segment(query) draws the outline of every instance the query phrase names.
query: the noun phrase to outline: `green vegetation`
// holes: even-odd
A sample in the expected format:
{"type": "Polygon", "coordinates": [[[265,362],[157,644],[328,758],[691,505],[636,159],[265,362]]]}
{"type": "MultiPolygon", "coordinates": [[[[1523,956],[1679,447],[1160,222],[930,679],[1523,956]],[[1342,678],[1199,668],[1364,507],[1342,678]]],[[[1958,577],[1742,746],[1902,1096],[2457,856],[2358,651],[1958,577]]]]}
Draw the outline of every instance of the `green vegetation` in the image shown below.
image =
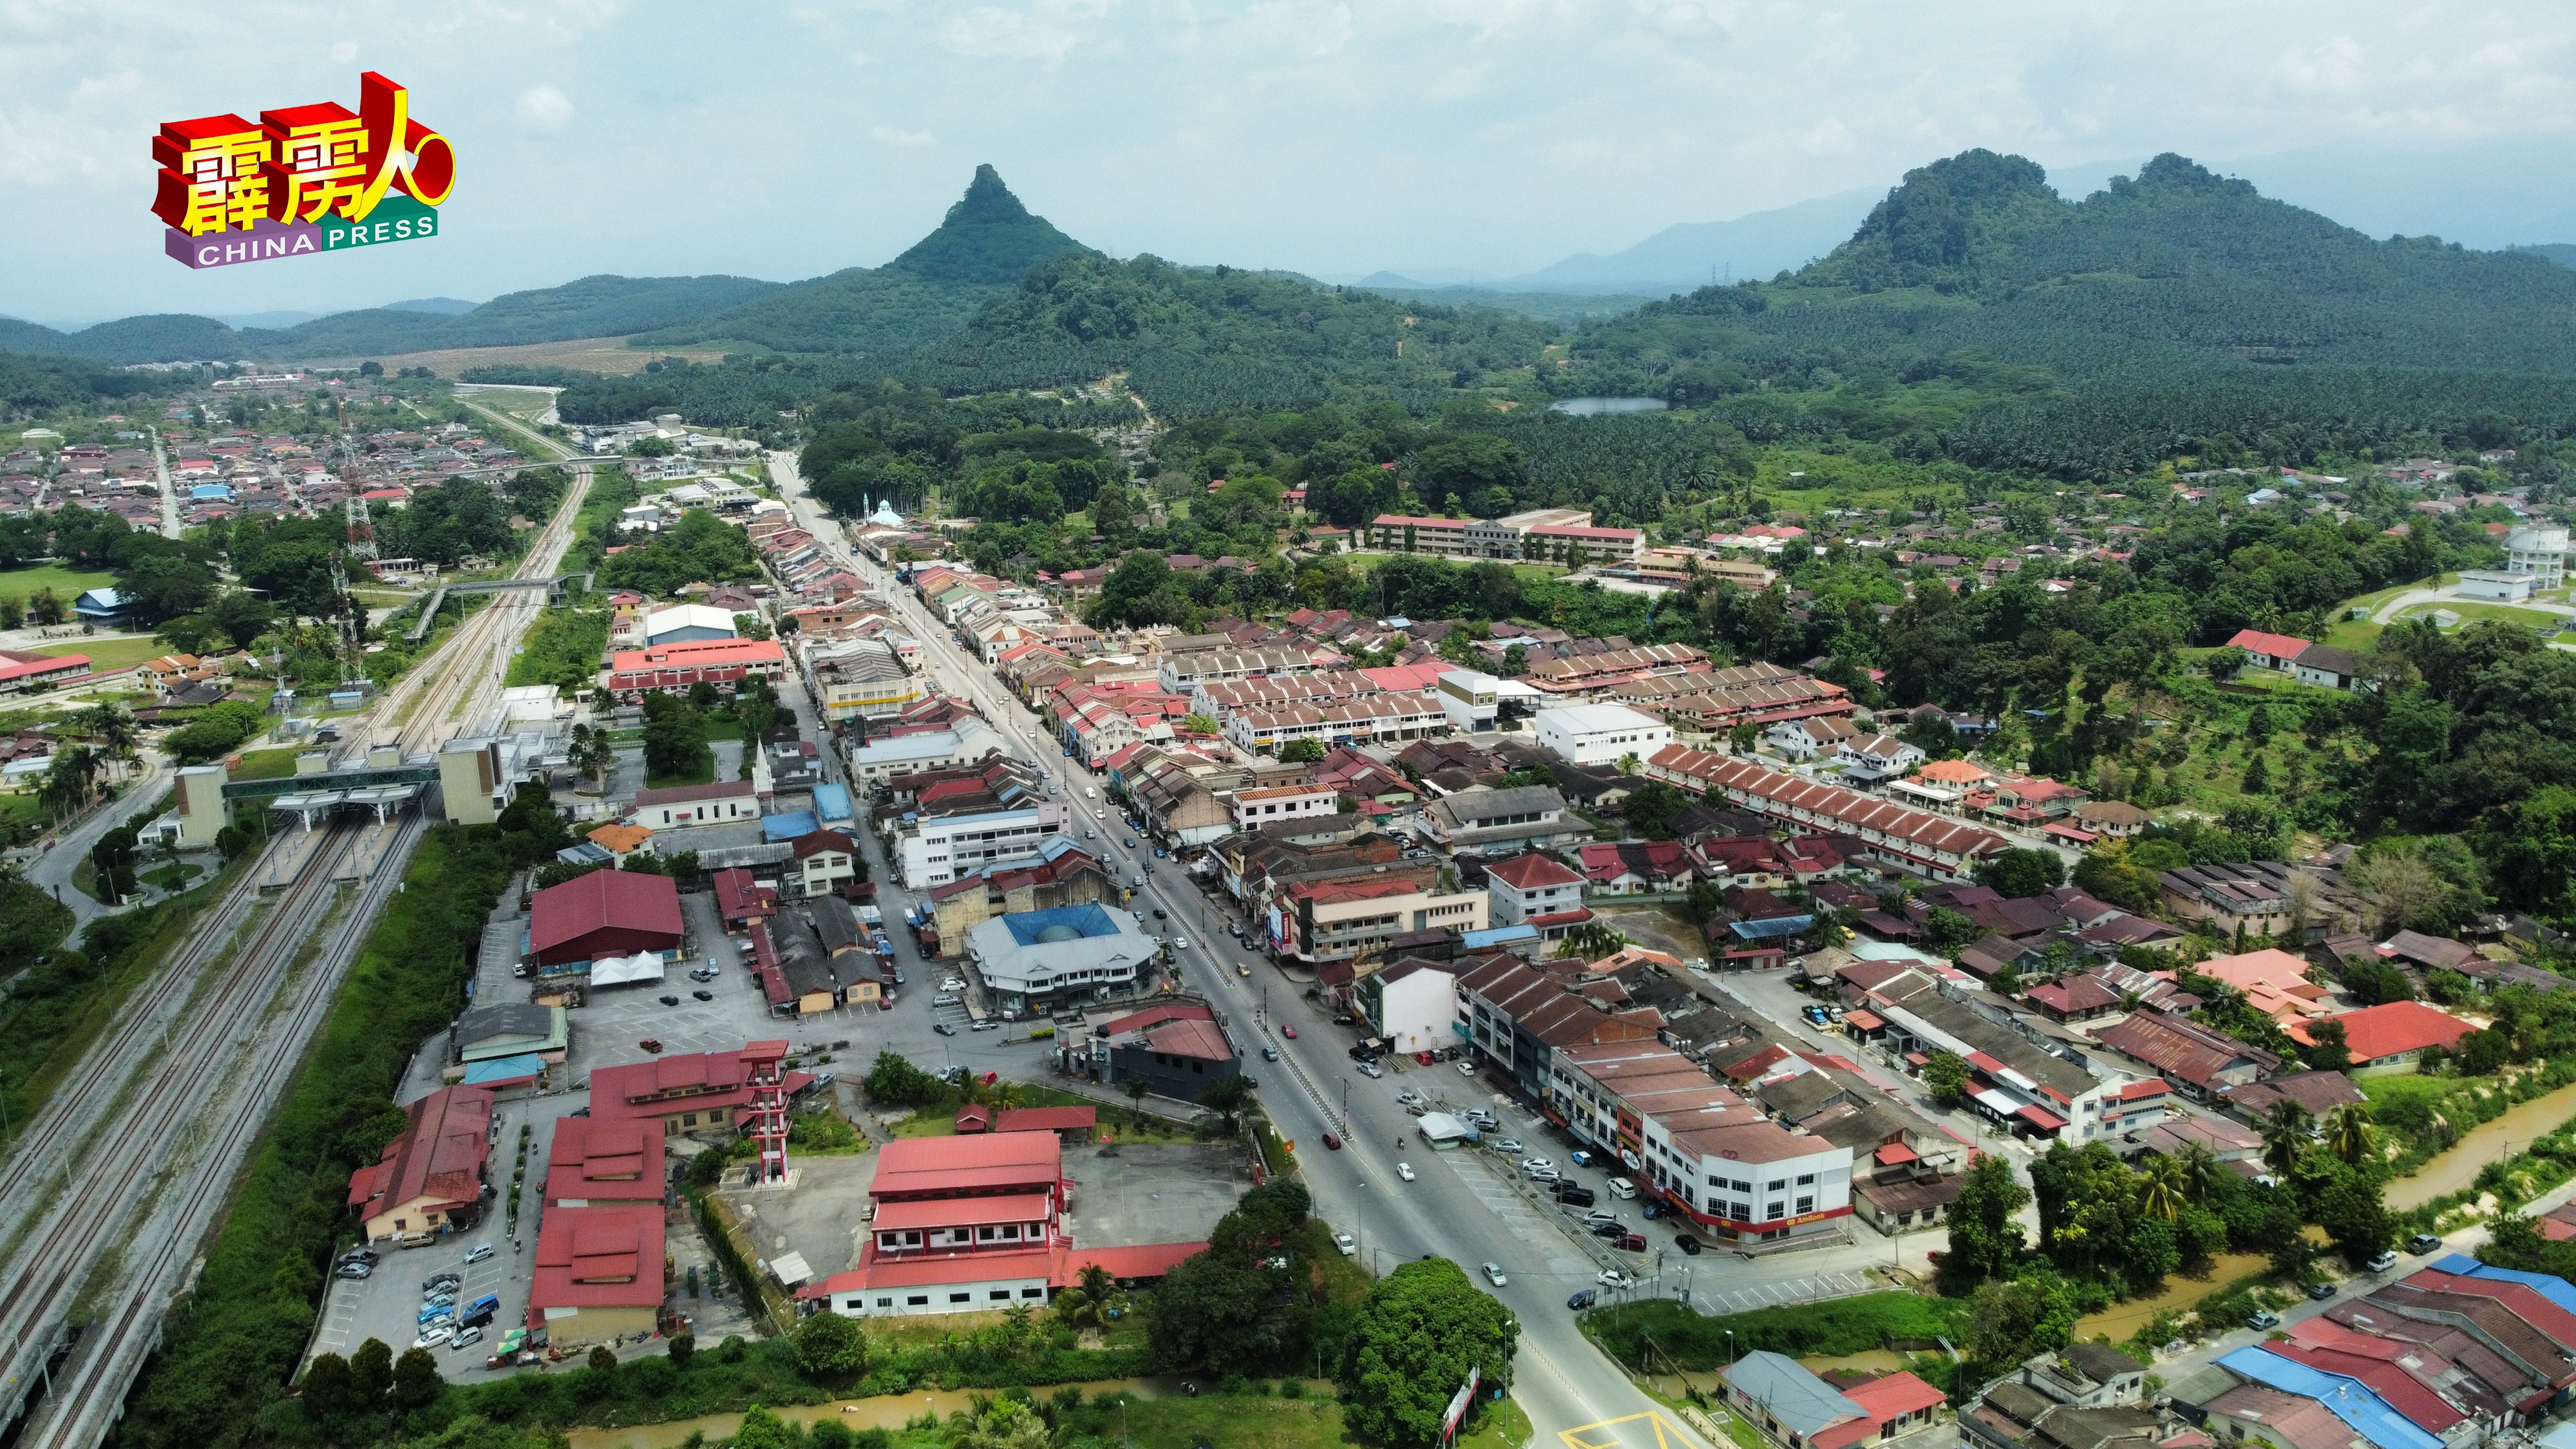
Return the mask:
{"type": "Polygon", "coordinates": [[[50,657],[78,654],[89,658],[94,672],[104,673],[129,668],[170,652],[162,642],[153,638],[113,638],[69,644],[43,646],[31,652],[50,657]]]}
{"type": "Polygon", "coordinates": [[[545,612],[524,639],[522,650],[511,663],[507,682],[513,686],[553,684],[568,694],[589,691],[598,677],[601,656],[607,651],[613,618],[604,610],[553,609],[545,612]]]}
{"type": "Polygon", "coordinates": [[[691,582],[717,583],[758,578],[758,560],[744,531],[704,510],[691,510],[672,528],[604,560],[597,573],[601,588],[632,588],[652,597],[666,597],[691,582]]]}
{"type": "Polygon", "coordinates": [[[1586,1332],[1619,1362],[1633,1366],[1646,1364],[1649,1343],[1654,1363],[1696,1371],[1722,1368],[1733,1355],[1764,1349],[1796,1358],[1848,1356],[1904,1344],[1923,1345],[1944,1337],[1959,1342],[1967,1338],[1968,1306],[1964,1300],[1933,1298],[1910,1292],[1886,1291],[1815,1303],[1720,1316],[1702,1315],[1670,1300],[1651,1299],[1595,1310],[1584,1319],[1586,1332]]]}
{"type": "Polygon", "coordinates": [[[24,564],[0,572],[0,594],[25,600],[47,590],[67,603],[88,590],[116,586],[117,579],[114,573],[71,569],[47,564],[24,564]]]}

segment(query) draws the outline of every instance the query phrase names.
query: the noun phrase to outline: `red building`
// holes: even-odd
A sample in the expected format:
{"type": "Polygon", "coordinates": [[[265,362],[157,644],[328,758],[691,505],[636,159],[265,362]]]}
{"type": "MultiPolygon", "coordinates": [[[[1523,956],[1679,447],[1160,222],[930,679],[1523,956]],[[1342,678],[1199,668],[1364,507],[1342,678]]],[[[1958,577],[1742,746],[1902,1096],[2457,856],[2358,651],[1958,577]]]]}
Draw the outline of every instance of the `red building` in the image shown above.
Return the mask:
{"type": "Polygon", "coordinates": [[[408,1123],[404,1131],[384,1147],[379,1163],[353,1173],[345,1204],[359,1215],[369,1242],[451,1230],[474,1215],[485,1185],[492,1094],[481,1087],[452,1086],[431,1093],[407,1106],[408,1123]]]}
{"type": "Polygon", "coordinates": [[[760,885],[748,869],[735,868],[717,872],[711,878],[720,917],[730,928],[745,929],[754,921],[776,916],[779,905],[779,895],[775,887],[760,885]]]}
{"type": "Polygon", "coordinates": [[[644,1206],[598,1206],[552,1209],[543,1214],[529,1302],[529,1327],[549,1329],[553,1346],[560,1349],[619,1336],[636,1337],[657,1331],[666,1291],[668,1266],[663,1208],[657,1203],[644,1206]]]}
{"type": "Polygon", "coordinates": [[[729,688],[753,673],[775,680],[785,669],[783,646],[773,640],[712,639],[672,643],[639,650],[616,650],[602,680],[607,689],[630,699],[648,692],[685,692],[700,681],[729,688]]]}
{"type": "Polygon", "coordinates": [[[535,893],[532,900],[527,952],[540,967],[575,967],[607,957],[678,950],[686,934],[674,882],[666,876],[602,869],[535,893]]]}
{"type": "MultiPolygon", "coordinates": [[[[662,1055],[643,1062],[595,1068],[590,1075],[591,1122],[618,1121],[658,1124],[663,1135],[732,1130],[740,1125],[753,1097],[753,1074],[744,1051],[662,1055]]],[[[785,1072],[782,1088],[790,1096],[815,1080],[811,1072],[785,1072]]]]}
{"type": "Polygon", "coordinates": [[[667,1159],[663,1131],[647,1120],[567,1117],[559,1119],[552,1138],[543,1188],[547,1209],[634,1204],[659,1204],[667,1187],[667,1159]]]}

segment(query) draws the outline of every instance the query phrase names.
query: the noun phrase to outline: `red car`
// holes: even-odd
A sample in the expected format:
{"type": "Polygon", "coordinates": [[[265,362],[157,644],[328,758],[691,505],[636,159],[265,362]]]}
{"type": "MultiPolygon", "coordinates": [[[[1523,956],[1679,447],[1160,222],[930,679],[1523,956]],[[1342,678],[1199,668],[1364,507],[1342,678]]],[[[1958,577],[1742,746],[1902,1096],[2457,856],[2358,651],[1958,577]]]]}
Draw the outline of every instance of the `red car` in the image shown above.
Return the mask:
{"type": "Polygon", "coordinates": [[[1298,1034],[1296,1028],[1292,1025],[1282,1025],[1282,1032],[1283,1036],[1289,1039],[1295,1039],[1298,1034]]]}
{"type": "Polygon", "coordinates": [[[639,1041],[639,1047],[646,1052],[657,1054],[663,1050],[663,1045],[658,1039],[648,1038],[639,1041]]]}
{"type": "Polygon", "coordinates": [[[1341,1149],[1343,1144],[1341,1139],[1334,1133],[1327,1131],[1322,1134],[1321,1139],[1327,1149],[1337,1151],[1341,1149]]]}

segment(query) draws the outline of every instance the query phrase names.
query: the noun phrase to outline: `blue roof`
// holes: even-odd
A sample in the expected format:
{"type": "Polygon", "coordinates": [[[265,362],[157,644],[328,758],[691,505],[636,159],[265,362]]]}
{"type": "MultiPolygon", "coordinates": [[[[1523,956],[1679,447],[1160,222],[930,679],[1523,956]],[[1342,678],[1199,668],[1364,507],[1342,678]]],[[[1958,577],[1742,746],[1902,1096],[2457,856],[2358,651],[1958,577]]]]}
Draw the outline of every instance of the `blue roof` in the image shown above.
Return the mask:
{"type": "Polygon", "coordinates": [[[792,840],[820,829],[816,814],[810,811],[780,813],[763,817],[762,824],[765,840],[780,841],[792,840]]]}
{"type": "Polygon", "coordinates": [[[2216,1362],[2234,1374],[2283,1392],[2316,1400],[2379,1449],[2442,1449],[2443,1440],[2411,1422],[2360,1380],[2318,1369],[2258,1347],[2244,1347],[2222,1357],[2216,1362]]]}
{"type": "Polygon", "coordinates": [[[1102,906],[1094,902],[1044,910],[1006,914],[1002,919],[1016,942],[1023,946],[1037,945],[1041,934],[1055,927],[1070,927],[1082,938],[1118,935],[1119,927],[1102,906]]]}
{"type": "Polygon", "coordinates": [[[230,487],[221,483],[208,483],[193,486],[190,490],[191,499],[200,499],[219,498],[228,499],[233,496],[230,487]]]}
{"type": "Polygon", "coordinates": [[[1471,948],[1479,948],[1539,939],[1539,932],[1535,927],[1522,923],[1463,933],[1461,937],[1461,945],[1471,948]]]}
{"type": "Polygon", "coordinates": [[[2429,1265],[2435,1270],[2455,1276],[2521,1284],[2531,1288],[2563,1310],[2576,1315],[2576,1287],[2560,1277],[2506,1269],[2485,1264],[2467,1255],[2449,1254],[2429,1265]]]}
{"type": "Polygon", "coordinates": [[[1812,915],[1798,915],[1758,921],[1741,921],[1729,923],[1729,930],[1742,940],[1761,940],[1778,939],[1800,935],[1811,927],[1814,919],[1812,915]]]}
{"type": "Polygon", "coordinates": [[[462,1081],[466,1085],[479,1085],[499,1081],[510,1081],[536,1076],[545,1070],[547,1064],[541,1055],[531,1053],[493,1059],[467,1064],[462,1081]]]}
{"type": "Polygon", "coordinates": [[[845,785],[831,783],[819,783],[811,787],[816,806],[816,813],[821,819],[831,821],[846,821],[852,818],[849,791],[845,785]]]}

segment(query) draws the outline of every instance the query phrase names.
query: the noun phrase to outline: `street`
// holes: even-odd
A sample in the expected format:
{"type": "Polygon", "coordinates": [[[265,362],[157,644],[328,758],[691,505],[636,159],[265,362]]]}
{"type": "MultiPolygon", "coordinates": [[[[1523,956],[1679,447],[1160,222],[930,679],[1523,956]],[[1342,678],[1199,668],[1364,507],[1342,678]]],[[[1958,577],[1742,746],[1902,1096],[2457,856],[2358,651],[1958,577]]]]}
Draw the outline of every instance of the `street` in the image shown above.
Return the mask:
{"type": "MultiPolygon", "coordinates": [[[[1181,952],[1190,986],[1218,1006],[1247,1048],[1275,1047],[1287,1063],[1246,1062],[1263,1081],[1262,1102],[1283,1136],[1293,1140],[1319,1215],[1355,1235],[1374,1271],[1424,1256],[1448,1256],[1513,1309],[1523,1328],[1511,1391],[1541,1433],[1601,1449],[1704,1443],[1632,1384],[1581,1334],[1564,1300],[1577,1289],[1593,1286],[1597,1268],[1572,1239],[1552,1229],[1467,1153],[1433,1153],[1410,1136],[1413,1123],[1394,1098],[1410,1082],[1464,1101],[1482,1100],[1537,1152],[1553,1145],[1545,1125],[1445,1064],[1372,1081],[1357,1074],[1342,1050],[1350,1036],[1273,967],[1256,963],[1250,979],[1235,975],[1225,908],[1141,842],[1133,852],[1120,844],[1125,831],[1104,829],[1096,853],[1119,880],[1161,863],[1131,906],[1143,915],[1159,905],[1193,945],[1181,952]],[[1500,1264],[1510,1282],[1495,1290],[1476,1271],[1485,1261],[1500,1264]],[[1322,1149],[1326,1130],[1345,1133],[1342,1151],[1322,1149]],[[1394,1167],[1409,1162],[1418,1180],[1400,1183],[1394,1167]],[[1294,1041],[1278,1030],[1293,1023],[1294,1041]]],[[[1089,808],[1082,792],[1102,782],[1051,746],[1032,749],[1026,742],[1033,718],[892,576],[842,544],[840,532],[803,491],[791,454],[770,454],[773,477],[803,525],[842,556],[912,626],[924,647],[924,669],[943,691],[975,704],[1010,742],[1009,751],[1062,782],[1067,798],[1089,808]]],[[[1667,1276],[1689,1267],[1695,1293],[1752,1288],[1778,1279],[1885,1265],[1883,1241],[1863,1231],[1870,1248],[1835,1249],[1755,1262],[1720,1252],[1664,1255],[1667,1276]]],[[[977,1048],[970,1036],[953,1039],[959,1060],[1003,1059],[1014,1075],[1037,1079],[1031,1046],[977,1048]]],[[[906,1005],[890,1015],[888,1038],[928,1029],[906,1005]]],[[[881,887],[881,903],[891,920],[910,898],[892,883],[881,887]]],[[[1653,1284],[1650,1257],[1631,1266],[1643,1289],[1653,1284]]]]}

